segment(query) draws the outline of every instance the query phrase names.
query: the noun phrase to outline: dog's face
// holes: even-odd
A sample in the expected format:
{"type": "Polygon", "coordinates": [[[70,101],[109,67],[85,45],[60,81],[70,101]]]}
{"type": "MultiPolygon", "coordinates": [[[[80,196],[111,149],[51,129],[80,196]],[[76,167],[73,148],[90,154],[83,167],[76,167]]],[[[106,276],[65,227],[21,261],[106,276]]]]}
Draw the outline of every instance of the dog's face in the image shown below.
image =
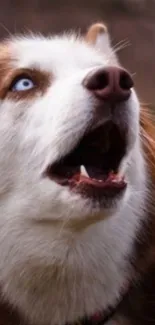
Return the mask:
{"type": "Polygon", "coordinates": [[[1,150],[0,163],[0,191],[1,199],[8,214],[18,214],[21,219],[50,220],[69,220],[78,219],[83,220],[92,216],[102,215],[102,218],[120,209],[132,190],[136,185],[140,176],[137,168],[136,177],[132,177],[132,171],[135,160],[140,162],[141,158],[139,139],[139,104],[128,76],[121,75],[119,71],[114,72],[110,75],[108,68],[118,65],[111,49],[107,52],[106,35],[101,35],[102,47],[100,51],[96,47],[73,37],[67,37],[50,39],[34,38],[16,39],[2,47],[1,71],[2,75],[1,83],[0,136],[0,146],[1,150]],[[115,91],[111,89],[107,98],[103,93],[117,77],[116,84],[124,80],[123,91],[128,93],[126,98],[112,98],[115,91]],[[101,89],[101,95],[95,92],[97,88],[101,89]],[[125,83],[129,83],[125,89],[125,83]],[[100,83],[95,85],[90,83],[100,83]]]}
{"type": "Polygon", "coordinates": [[[16,38],[2,44],[0,48],[0,167],[0,266],[3,292],[25,311],[38,317],[37,321],[54,318],[56,323],[61,314],[64,322],[74,319],[75,315],[81,316],[86,312],[94,312],[97,308],[107,304],[118,295],[118,291],[124,278],[124,257],[130,250],[139,218],[135,212],[142,204],[146,174],[139,133],[139,117],[140,111],[139,102],[134,90],[131,76],[121,68],[111,48],[107,33],[102,26],[94,26],[83,40],[72,36],[50,38],[36,37],[16,38]],[[76,273],[75,290],[74,302],[68,288],[71,277],[76,273]],[[57,304],[57,309],[51,309],[51,301],[57,304]],[[77,230],[80,240],[73,236],[77,230]],[[66,268],[58,268],[63,264],[66,268]],[[44,318],[41,311],[45,310],[44,318]],[[92,299],[88,301],[89,293],[92,299]]]}

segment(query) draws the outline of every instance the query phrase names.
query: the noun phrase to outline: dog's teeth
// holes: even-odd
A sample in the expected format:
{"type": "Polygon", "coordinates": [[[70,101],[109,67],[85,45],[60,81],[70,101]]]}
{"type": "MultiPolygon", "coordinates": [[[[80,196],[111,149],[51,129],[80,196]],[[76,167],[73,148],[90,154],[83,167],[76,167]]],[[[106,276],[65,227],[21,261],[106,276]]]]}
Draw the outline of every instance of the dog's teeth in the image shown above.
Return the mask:
{"type": "Polygon", "coordinates": [[[88,177],[89,177],[89,176],[84,166],[82,164],[80,168],[81,175],[88,177]]]}

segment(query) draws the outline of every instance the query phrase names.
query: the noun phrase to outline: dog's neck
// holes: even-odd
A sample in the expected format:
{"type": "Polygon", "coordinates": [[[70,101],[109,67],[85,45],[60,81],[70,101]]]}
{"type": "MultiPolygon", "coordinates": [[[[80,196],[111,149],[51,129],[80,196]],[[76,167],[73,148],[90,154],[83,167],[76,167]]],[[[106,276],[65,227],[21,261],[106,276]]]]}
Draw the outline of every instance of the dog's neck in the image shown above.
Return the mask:
{"type": "MultiPolygon", "coordinates": [[[[46,325],[53,324],[63,325],[67,322],[73,324],[77,320],[83,318],[86,314],[90,316],[104,309],[105,313],[109,307],[115,307],[122,294],[122,287],[126,286],[128,281],[133,274],[130,258],[131,254],[135,256],[135,243],[137,235],[137,228],[140,230],[143,217],[141,208],[144,203],[141,192],[135,197],[131,196],[128,208],[122,208],[121,212],[112,218],[108,218],[96,224],[84,231],[78,234],[66,235],[65,230],[61,231],[61,242],[56,233],[53,229],[53,246],[52,248],[57,260],[50,260],[50,264],[45,262],[45,259],[40,258],[39,261],[34,259],[31,265],[26,260],[21,269],[18,269],[18,274],[12,273],[12,277],[10,283],[10,291],[6,292],[9,301],[15,302],[18,307],[31,322],[31,325],[46,325]],[[138,210],[141,215],[133,213],[138,210]],[[35,324],[32,323],[34,318],[35,324]],[[123,229],[127,229],[126,233],[123,229]],[[125,260],[124,256],[128,257],[125,260]]],[[[7,318],[3,325],[14,325],[23,324],[30,325],[23,322],[16,311],[12,311],[9,306],[1,305],[0,310],[4,319],[7,318]],[[13,317],[15,318],[14,324],[13,317]]],[[[50,243],[46,246],[46,253],[48,258],[48,249],[51,256],[51,230],[46,232],[40,231],[42,242],[50,243]]]]}
{"type": "MultiPolygon", "coordinates": [[[[130,253],[129,248],[133,248],[133,246],[136,236],[134,232],[139,224],[139,216],[135,215],[129,205],[126,216],[122,210],[122,214],[115,215],[115,218],[110,218],[94,225],[77,236],[72,236],[72,242],[64,238],[60,245],[60,241],[53,240],[55,243],[54,250],[56,255],[64,258],[63,269],[61,264],[57,258],[57,265],[54,260],[52,264],[48,265],[42,259],[35,265],[24,264],[24,272],[19,271],[20,277],[16,278],[14,273],[12,276],[11,289],[7,294],[8,301],[15,302],[19,309],[31,321],[35,320],[35,324],[50,324],[53,316],[53,324],[63,325],[67,322],[73,324],[76,319],[82,319],[86,314],[89,316],[104,309],[105,313],[109,307],[115,307],[122,294],[122,290],[131,277],[132,270],[130,260],[130,253]],[[130,217],[130,225],[126,234],[123,231],[127,222],[130,217]],[[128,253],[128,259],[124,260],[124,253],[128,253]],[[57,312],[55,312],[55,306],[57,306],[57,312]],[[33,304],[34,298],[36,303],[33,304]],[[109,261],[109,253],[111,257],[109,261]],[[39,282],[42,278],[42,283],[39,282]],[[19,298],[15,301],[14,298],[19,298]]],[[[4,318],[10,317],[12,324],[6,321],[3,325],[17,325],[22,323],[16,310],[12,312],[10,307],[1,305],[0,310],[4,318]],[[15,317],[14,324],[12,318],[15,317]]],[[[45,233],[46,241],[49,233],[45,233]]],[[[138,205],[138,200],[134,203],[138,205]]],[[[133,199],[132,201],[132,207],[133,209],[133,199]]]]}

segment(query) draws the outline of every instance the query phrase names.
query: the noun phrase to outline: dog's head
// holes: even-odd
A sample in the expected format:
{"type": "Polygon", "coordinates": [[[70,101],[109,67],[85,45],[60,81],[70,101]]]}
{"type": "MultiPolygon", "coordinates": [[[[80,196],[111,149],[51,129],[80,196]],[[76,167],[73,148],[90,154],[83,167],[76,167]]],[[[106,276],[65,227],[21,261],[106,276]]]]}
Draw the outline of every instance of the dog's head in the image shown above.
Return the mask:
{"type": "Polygon", "coordinates": [[[92,26],[83,40],[74,36],[67,36],[51,38],[34,37],[26,38],[16,38],[1,45],[0,62],[1,81],[0,86],[1,105],[0,114],[1,123],[0,128],[0,193],[4,208],[9,209],[8,214],[18,214],[21,219],[50,220],[63,220],[84,219],[99,215],[103,217],[119,210],[128,198],[132,190],[136,188],[141,180],[140,168],[135,166],[135,162],[141,165],[142,161],[139,137],[139,104],[133,86],[133,81],[128,72],[121,68],[111,48],[108,33],[103,25],[98,24],[92,26]]]}

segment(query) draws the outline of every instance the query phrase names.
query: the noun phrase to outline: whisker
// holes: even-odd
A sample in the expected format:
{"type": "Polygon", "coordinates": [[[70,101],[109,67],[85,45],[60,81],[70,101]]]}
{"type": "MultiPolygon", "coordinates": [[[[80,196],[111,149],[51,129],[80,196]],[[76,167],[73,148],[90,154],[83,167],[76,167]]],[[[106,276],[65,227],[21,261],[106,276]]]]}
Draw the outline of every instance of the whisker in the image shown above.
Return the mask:
{"type": "Polygon", "coordinates": [[[9,29],[1,22],[0,21],[0,26],[6,31],[8,35],[12,37],[13,35],[9,29]]]}
{"type": "Polygon", "coordinates": [[[131,43],[128,41],[125,42],[113,48],[113,53],[119,53],[117,52],[129,46],[131,46],[131,43]]]}
{"type": "Polygon", "coordinates": [[[123,39],[121,40],[114,45],[113,47],[114,51],[118,46],[122,45],[130,40],[127,39],[123,39]]]}
{"type": "Polygon", "coordinates": [[[63,230],[64,230],[65,226],[69,223],[70,219],[70,215],[68,218],[66,218],[62,224],[62,227],[61,225],[60,229],[58,233],[58,237],[56,238],[60,238],[63,230]]]}

